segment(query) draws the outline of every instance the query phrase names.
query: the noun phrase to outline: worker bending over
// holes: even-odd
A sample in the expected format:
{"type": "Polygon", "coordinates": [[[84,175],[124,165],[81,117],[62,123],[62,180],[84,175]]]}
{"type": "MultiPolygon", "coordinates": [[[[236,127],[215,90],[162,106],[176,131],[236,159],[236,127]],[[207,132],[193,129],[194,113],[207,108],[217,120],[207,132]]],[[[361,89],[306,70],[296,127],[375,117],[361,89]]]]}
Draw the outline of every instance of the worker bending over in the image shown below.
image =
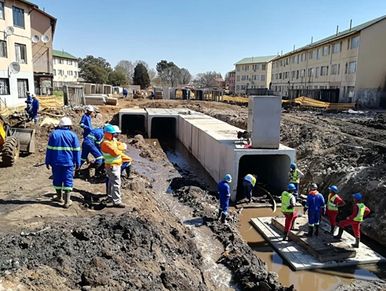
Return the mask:
{"type": "Polygon", "coordinates": [[[295,185],[291,183],[289,185],[288,183],[287,191],[283,191],[281,197],[281,210],[285,217],[285,221],[284,234],[283,240],[287,240],[288,233],[293,226],[294,222],[297,217],[297,212],[294,208],[296,204],[296,200],[293,194],[296,189],[295,185]]]}
{"type": "Polygon", "coordinates": [[[255,185],[257,180],[255,175],[249,174],[248,174],[244,177],[243,182],[244,197],[248,198],[249,202],[250,203],[252,199],[252,192],[253,188],[255,185]]]}
{"type": "Polygon", "coordinates": [[[341,239],[343,232],[344,228],[350,226],[352,227],[355,238],[355,243],[351,245],[353,246],[351,247],[358,248],[359,248],[360,238],[360,227],[361,223],[364,219],[364,218],[368,216],[370,212],[370,210],[362,201],[364,196],[360,193],[355,193],[354,195],[353,193],[354,206],[353,204],[352,214],[344,220],[339,222],[338,224],[339,228],[339,232],[337,236],[334,238],[341,239]]]}
{"type": "Polygon", "coordinates": [[[82,117],[80,123],[81,128],[83,128],[83,138],[87,137],[87,136],[91,131],[93,128],[91,119],[95,111],[93,106],[89,105],[87,105],[85,109],[86,109],[86,111],[85,113],[82,117]]]}
{"type": "Polygon", "coordinates": [[[95,160],[94,165],[95,163],[95,168],[97,169],[101,167],[103,163],[103,157],[102,153],[100,149],[100,145],[103,139],[104,134],[102,128],[95,128],[97,129],[92,129],[90,133],[84,138],[82,145],[81,161],[81,165],[83,165],[87,160],[89,153],[93,156],[95,160]]]}
{"type": "Polygon", "coordinates": [[[333,236],[335,230],[336,224],[336,220],[338,213],[338,208],[343,206],[346,204],[343,200],[338,194],[339,191],[337,186],[333,185],[328,188],[330,192],[329,193],[327,199],[327,209],[326,213],[331,227],[330,232],[333,236]]]}
{"type": "Polygon", "coordinates": [[[73,176],[74,168],[77,169],[80,167],[80,144],[77,135],[71,130],[72,122],[69,117],[63,117],[60,121],[58,127],[50,134],[46,154],[45,164],[48,169],[52,168],[53,180],[53,184],[57,195],[53,200],[58,202],[63,203],[62,190],[64,193],[64,207],[69,208],[72,203],[70,193],[73,187],[73,176]]]}
{"type": "Polygon", "coordinates": [[[295,163],[291,163],[290,167],[289,178],[289,182],[295,185],[296,189],[296,190],[294,193],[295,196],[298,200],[299,192],[300,179],[304,177],[304,174],[300,171],[295,163]]]}
{"type": "Polygon", "coordinates": [[[231,193],[230,192],[230,188],[229,184],[232,182],[232,178],[230,174],[226,174],[221,182],[219,182],[218,187],[220,206],[218,216],[218,218],[221,218],[221,222],[224,223],[226,222],[226,219],[228,215],[228,211],[231,193]]]}
{"type": "Polygon", "coordinates": [[[305,207],[305,212],[308,211],[308,232],[307,236],[312,237],[315,229],[315,236],[319,236],[319,227],[322,211],[324,214],[326,210],[325,206],[325,202],[324,198],[322,194],[317,191],[318,187],[315,183],[311,183],[310,190],[307,196],[307,199],[305,207]]]}

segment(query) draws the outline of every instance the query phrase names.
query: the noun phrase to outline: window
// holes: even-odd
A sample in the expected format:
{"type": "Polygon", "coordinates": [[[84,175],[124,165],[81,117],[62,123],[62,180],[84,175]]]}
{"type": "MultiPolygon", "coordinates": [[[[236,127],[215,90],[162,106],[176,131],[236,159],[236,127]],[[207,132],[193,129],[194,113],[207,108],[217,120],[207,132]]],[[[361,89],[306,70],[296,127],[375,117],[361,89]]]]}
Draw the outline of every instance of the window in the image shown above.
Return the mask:
{"type": "Polygon", "coordinates": [[[2,1],[0,1],[0,19],[4,19],[4,2],[2,1]]]}
{"type": "Polygon", "coordinates": [[[265,75],[261,75],[261,79],[259,80],[264,81],[265,81],[265,75]]]}
{"type": "Polygon", "coordinates": [[[295,71],[292,71],[291,74],[291,78],[294,79],[295,77],[295,71]]]}
{"type": "Polygon", "coordinates": [[[0,78],[0,95],[10,95],[9,86],[9,79],[7,78],[0,78]]]}
{"type": "Polygon", "coordinates": [[[329,55],[330,51],[330,46],[324,46],[323,49],[323,53],[322,51],[323,55],[324,56],[325,56],[329,55]]]}
{"type": "Polygon", "coordinates": [[[14,26],[22,28],[25,28],[24,14],[24,10],[15,6],[13,6],[13,22],[14,26]]]}
{"type": "Polygon", "coordinates": [[[29,90],[28,83],[28,79],[17,79],[18,97],[21,98],[25,98],[26,94],[29,90]]]}
{"type": "Polygon", "coordinates": [[[240,81],[240,75],[238,75],[236,79],[238,80],[236,81],[240,81]]]}
{"type": "Polygon", "coordinates": [[[331,67],[331,75],[339,75],[340,73],[340,64],[333,64],[331,67]]]}
{"type": "Polygon", "coordinates": [[[56,69],[53,69],[53,75],[56,76],[56,69]]]}
{"type": "Polygon", "coordinates": [[[313,68],[309,68],[308,71],[308,77],[312,77],[313,73],[313,68]]]}
{"type": "Polygon", "coordinates": [[[64,64],[64,59],[58,59],[59,64],[64,64]]]}
{"type": "Polygon", "coordinates": [[[262,64],[262,66],[261,70],[265,71],[266,69],[266,64],[262,64]]]}
{"type": "Polygon", "coordinates": [[[321,76],[327,76],[328,74],[328,66],[323,66],[322,65],[321,70],[320,74],[321,72],[321,76]]]}
{"type": "Polygon", "coordinates": [[[302,79],[305,75],[305,69],[304,69],[300,71],[300,76],[302,79]]]}
{"type": "Polygon", "coordinates": [[[59,69],[58,71],[58,75],[61,76],[63,76],[64,72],[63,70],[59,69]]]}
{"type": "Polygon", "coordinates": [[[311,51],[309,52],[308,53],[308,58],[309,60],[313,59],[313,52],[311,51]]]}
{"type": "Polygon", "coordinates": [[[73,76],[73,71],[69,70],[68,72],[67,70],[67,75],[72,76],[73,76]]]}
{"type": "Polygon", "coordinates": [[[236,90],[239,90],[240,88],[240,86],[238,84],[236,87],[236,90]]]}
{"type": "MultiPolygon", "coordinates": [[[[356,89],[352,86],[348,86],[347,88],[346,86],[346,97],[350,98],[351,100],[354,96],[354,89],[356,89]]],[[[350,99],[349,101],[351,101],[350,99]]]]}
{"type": "Polygon", "coordinates": [[[240,66],[236,66],[236,69],[239,73],[240,69],[240,66]]]}
{"type": "Polygon", "coordinates": [[[359,46],[359,35],[357,36],[355,36],[351,38],[351,44],[350,48],[352,49],[360,47],[359,46]]]}
{"type": "Polygon", "coordinates": [[[4,57],[7,58],[7,43],[6,41],[0,40],[0,57],[4,57]]]}
{"type": "Polygon", "coordinates": [[[299,55],[297,55],[296,58],[296,63],[299,64],[299,55]]]}
{"type": "Polygon", "coordinates": [[[353,62],[346,63],[346,68],[345,73],[347,74],[351,74],[356,72],[356,61],[351,61],[353,62]]]}
{"type": "Polygon", "coordinates": [[[299,70],[297,70],[296,73],[296,79],[300,78],[299,77],[299,70]]]}
{"type": "Polygon", "coordinates": [[[27,62],[27,56],[26,45],[22,44],[15,43],[16,59],[17,62],[21,64],[26,64],[27,62]]]}
{"type": "Polygon", "coordinates": [[[279,73],[279,79],[282,79],[282,73],[279,73]]]}
{"type": "Polygon", "coordinates": [[[340,53],[341,52],[342,42],[338,42],[332,45],[332,52],[333,54],[338,53],[340,53]]]}
{"type": "Polygon", "coordinates": [[[72,60],[67,60],[67,64],[70,65],[72,65],[72,60]]]}
{"type": "Polygon", "coordinates": [[[322,54],[322,48],[318,48],[317,51],[316,59],[319,60],[322,54]]]}
{"type": "Polygon", "coordinates": [[[315,78],[319,78],[318,77],[320,74],[320,67],[317,67],[315,70],[315,78]]]}

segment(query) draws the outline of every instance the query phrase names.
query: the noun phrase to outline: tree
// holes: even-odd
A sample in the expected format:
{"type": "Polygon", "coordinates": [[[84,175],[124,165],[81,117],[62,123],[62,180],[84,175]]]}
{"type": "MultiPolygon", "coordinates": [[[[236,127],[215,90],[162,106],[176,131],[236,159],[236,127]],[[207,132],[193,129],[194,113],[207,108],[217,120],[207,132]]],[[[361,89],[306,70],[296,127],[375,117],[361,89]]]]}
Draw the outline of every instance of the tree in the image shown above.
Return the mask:
{"type": "Polygon", "coordinates": [[[150,86],[150,79],[148,73],[148,72],[144,64],[140,63],[138,64],[137,64],[134,70],[133,83],[135,85],[140,85],[142,90],[150,86]]]}
{"type": "Polygon", "coordinates": [[[84,79],[87,82],[95,83],[100,84],[107,83],[108,81],[109,75],[112,70],[111,66],[104,58],[100,57],[97,58],[93,56],[89,55],[82,59],[79,59],[80,77],[84,79]]]}
{"type": "Polygon", "coordinates": [[[120,67],[117,68],[109,74],[109,84],[116,86],[126,85],[128,84],[128,80],[126,72],[120,67]]]}
{"type": "Polygon", "coordinates": [[[134,71],[135,65],[130,61],[126,60],[122,60],[120,61],[119,61],[115,68],[115,70],[119,70],[117,69],[124,71],[130,84],[133,78],[134,71]]]}
{"type": "Polygon", "coordinates": [[[197,76],[193,82],[194,82],[196,86],[201,88],[212,87],[220,87],[220,84],[222,80],[222,78],[221,74],[214,71],[210,71],[208,72],[197,74],[197,76]]]}
{"type": "Polygon", "coordinates": [[[187,69],[183,68],[181,68],[180,71],[180,78],[181,84],[188,84],[191,80],[192,77],[190,73],[187,69]]]}
{"type": "Polygon", "coordinates": [[[174,87],[180,84],[185,84],[189,83],[191,79],[191,75],[188,70],[184,68],[180,69],[177,65],[172,62],[169,62],[165,60],[162,60],[158,63],[157,64],[156,68],[160,80],[163,85],[174,87]]]}

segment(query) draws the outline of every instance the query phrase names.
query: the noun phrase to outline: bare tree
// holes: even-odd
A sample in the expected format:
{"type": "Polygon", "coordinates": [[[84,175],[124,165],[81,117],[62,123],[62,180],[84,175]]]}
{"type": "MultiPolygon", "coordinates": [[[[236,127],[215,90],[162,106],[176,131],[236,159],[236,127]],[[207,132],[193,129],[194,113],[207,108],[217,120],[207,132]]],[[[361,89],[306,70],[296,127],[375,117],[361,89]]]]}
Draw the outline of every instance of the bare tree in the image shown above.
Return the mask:
{"type": "Polygon", "coordinates": [[[127,76],[127,80],[128,79],[130,84],[131,84],[133,77],[135,65],[130,61],[126,60],[122,60],[116,65],[115,70],[121,70],[125,72],[127,76]]]}
{"type": "Polygon", "coordinates": [[[148,74],[151,82],[157,75],[157,74],[156,70],[152,69],[149,69],[148,72],[148,74]]]}
{"type": "Polygon", "coordinates": [[[180,71],[180,83],[183,84],[187,84],[191,81],[192,77],[190,73],[187,69],[183,68],[181,68],[180,71]]]}
{"type": "Polygon", "coordinates": [[[193,82],[195,83],[195,85],[201,88],[212,87],[219,87],[222,80],[222,78],[221,74],[214,71],[208,71],[210,72],[201,73],[197,74],[197,75],[193,82]]]}

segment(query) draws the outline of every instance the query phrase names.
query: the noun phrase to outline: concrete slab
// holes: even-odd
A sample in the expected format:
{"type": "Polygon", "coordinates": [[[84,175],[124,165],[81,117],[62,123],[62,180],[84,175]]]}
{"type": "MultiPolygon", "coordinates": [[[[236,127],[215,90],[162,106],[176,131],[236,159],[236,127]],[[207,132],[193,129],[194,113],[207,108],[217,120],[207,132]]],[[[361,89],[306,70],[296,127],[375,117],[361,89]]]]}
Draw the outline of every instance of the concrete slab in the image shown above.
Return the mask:
{"type": "MultiPolygon", "coordinates": [[[[251,223],[273,247],[288,263],[294,270],[317,269],[345,266],[349,266],[372,263],[385,262],[385,258],[362,243],[356,253],[355,257],[342,260],[336,260],[325,262],[321,262],[316,258],[310,254],[302,247],[293,241],[283,241],[281,231],[275,228],[272,224],[272,217],[266,217],[262,218],[252,218],[251,223]]],[[[354,237],[345,231],[342,238],[347,241],[354,242],[354,237]]],[[[320,227],[326,228],[325,223],[320,227]]]]}

